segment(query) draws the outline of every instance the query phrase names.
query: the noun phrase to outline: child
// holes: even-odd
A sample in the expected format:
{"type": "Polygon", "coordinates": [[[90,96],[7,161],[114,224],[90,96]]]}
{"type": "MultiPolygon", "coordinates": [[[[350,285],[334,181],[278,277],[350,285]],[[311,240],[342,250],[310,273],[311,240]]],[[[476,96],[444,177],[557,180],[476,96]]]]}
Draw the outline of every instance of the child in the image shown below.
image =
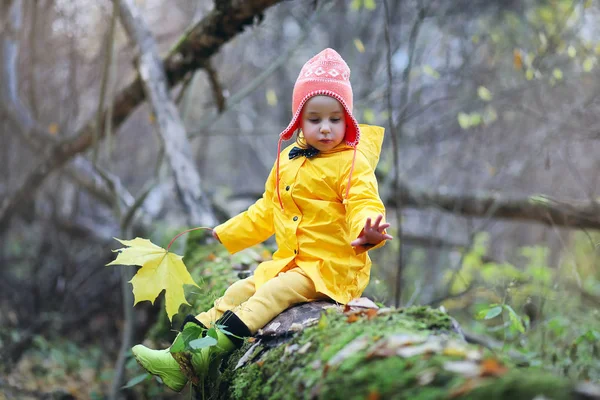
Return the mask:
{"type": "Polygon", "coordinates": [[[263,196],[245,212],[214,228],[213,235],[231,254],[257,244],[275,234],[278,249],[271,260],[260,263],[253,276],[232,284],[208,312],[186,318],[182,328],[195,324],[206,328],[215,323],[225,327],[224,332],[218,331],[217,345],[201,349],[188,363],[175,361],[169,350],[151,350],[139,344],[132,349],[137,361],[149,372],[160,377],[168,387],[176,391],[182,390],[191,375],[204,376],[218,367],[220,358],[242,345],[244,338],[254,334],[282,311],[295,304],[328,298],[343,304],[361,295],[368,283],[371,263],[366,251],[379,247],[392,237],[384,231],[390,225],[383,222],[384,207],[379,197],[374,170],[377,163],[383,137],[383,128],[359,125],[352,114],[353,97],[348,66],[338,53],[331,49],[324,49],[304,65],[293,89],[293,119],[280,136],[277,160],[267,180],[263,196]],[[292,145],[281,152],[281,141],[290,139],[298,129],[297,146],[292,145]],[[357,146],[362,132],[364,137],[357,153],[357,146]]]}

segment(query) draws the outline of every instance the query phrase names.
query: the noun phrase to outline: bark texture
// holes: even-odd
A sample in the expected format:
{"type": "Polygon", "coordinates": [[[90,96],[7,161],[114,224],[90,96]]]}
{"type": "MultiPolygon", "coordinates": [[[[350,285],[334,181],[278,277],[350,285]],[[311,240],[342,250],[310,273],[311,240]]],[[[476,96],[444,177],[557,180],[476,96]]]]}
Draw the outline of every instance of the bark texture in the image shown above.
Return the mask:
{"type": "Polygon", "coordinates": [[[359,302],[358,306],[345,307],[324,303],[315,303],[290,309],[275,319],[251,341],[233,355],[222,367],[223,372],[216,381],[208,381],[196,388],[197,398],[232,399],[444,399],[452,398],[479,399],[532,399],[536,398],[565,399],[597,398],[598,388],[578,384],[540,369],[521,368],[502,362],[491,352],[465,342],[459,328],[446,313],[426,307],[413,307],[405,309],[377,309],[359,302]]]}

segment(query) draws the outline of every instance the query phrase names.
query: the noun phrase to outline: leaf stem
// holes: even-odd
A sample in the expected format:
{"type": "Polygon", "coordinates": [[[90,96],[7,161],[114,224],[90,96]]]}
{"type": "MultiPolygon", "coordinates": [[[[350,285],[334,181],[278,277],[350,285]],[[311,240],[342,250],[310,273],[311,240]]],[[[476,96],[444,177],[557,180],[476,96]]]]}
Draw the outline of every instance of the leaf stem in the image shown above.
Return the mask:
{"type": "Polygon", "coordinates": [[[167,247],[167,251],[169,251],[170,248],[174,241],[181,236],[192,231],[203,229],[206,230],[211,231],[214,229],[207,227],[198,227],[196,228],[192,228],[184,231],[178,234],[172,239],[167,247]]]}

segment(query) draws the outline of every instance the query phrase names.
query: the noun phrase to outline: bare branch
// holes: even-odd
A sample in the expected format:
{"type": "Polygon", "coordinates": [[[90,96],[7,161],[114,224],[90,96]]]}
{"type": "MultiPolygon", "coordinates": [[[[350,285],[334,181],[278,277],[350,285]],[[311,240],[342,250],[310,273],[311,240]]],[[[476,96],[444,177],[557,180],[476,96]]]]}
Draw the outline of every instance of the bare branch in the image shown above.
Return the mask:
{"type": "Polygon", "coordinates": [[[105,61],[103,66],[102,77],[98,107],[96,114],[96,124],[93,137],[93,163],[96,164],[98,155],[98,139],[100,136],[100,131],[104,117],[103,113],[105,108],[105,102],[111,76],[110,74],[113,61],[116,28],[119,17],[119,7],[113,6],[113,11],[109,28],[106,39],[106,52],[105,61]]]}
{"type": "MultiPolygon", "coordinates": [[[[396,217],[397,235],[401,241],[402,235],[402,207],[400,193],[398,190],[400,187],[400,166],[399,141],[402,137],[402,132],[408,108],[408,96],[410,92],[410,76],[414,60],[414,55],[421,26],[426,16],[427,12],[425,8],[420,8],[410,31],[409,42],[408,62],[403,72],[403,84],[400,99],[402,107],[398,125],[394,125],[392,117],[392,97],[391,93],[393,80],[392,78],[391,45],[391,41],[389,33],[389,23],[390,15],[387,3],[388,2],[384,1],[386,16],[385,32],[387,53],[388,87],[387,93],[388,119],[388,123],[391,131],[394,168],[395,196],[398,200],[396,217]]],[[[402,287],[403,257],[402,252],[402,245],[400,245],[398,253],[397,270],[394,299],[396,307],[400,306],[402,287]]]]}
{"type": "MultiPolygon", "coordinates": [[[[563,201],[544,195],[520,196],[522,197],[508,196],[493,192],[487,192],[460,194],[452,193],[446,188],[440,188],[437,192],[402,186],[401,191],[401,199],[403,206],[418,208],[433,207],[464,216],[487,217],[535,222],[550,226],[554,225],[572,228],[581,228],[600,229],[600,208],[598,203],[586,201],[563,201]]],[[[396,200],[392,198],[386,200],[389,206],[396,206],[396,200]]]]}
{"type": "MultiPolygon", "coordinates": [[[[189,72],[199,68],[229,40],[242,31],[244,27],[253,23],[255,17],[261,14],[269,7],[282,0],[235,0],[228,3],[225,10],[215,9],[190,29],[178,42],[164,62],[168,84],[172,86],[178,83],[189,72]]],[[[95,118],[93,118],[75,135],[69,140],[56,144],[48,151],[47,156],[24,181],[23,185],[10,197],[6,198],[0,205],[0,227],[6,219],[15,205],[31,196],[34,192],[52,172],[66,163],[78,154],[86,150],[92,145],[95,128],[95,118]]],[[[141,78],[138,77],[117,95],[113,105],[114,112],[111,120],[115,131],[145,98],[141,78]]],[[[3,60],[10,60],[10,55],[15,54],[16,43],[10,40],[9,35],[3,35],[3,60]]],[[[39,132],[34,121],[27,121],[25,132],[39,132]]],[[[16,113],[20,115],[30,115],[27,113],[16,113]]],[[[104,128],[99,131],[104,136],[104,128]]],[[[20,101],[14,104],[20,105],[20,101]]]]}
{"type": "Polygon", "coordinates": [[[139,10],[131,0],[117,0],[120,9],[121,21],[128,35],[135,43],[139,50],[138,66],[145,92],[156,118],[158,128],[165,150],[165,154],[173,172],[179,197],[189,216],[191,225],[212,226],[217,222],[209,204],[203,195],[200,175],[196,167],[191,151],[191,146],[188,140],[183,122],[175,104],[171,99],[168,86],[156,43],[139,10]]]}
{"type": "Polygon", "coordinates": [[[224,92],[222,86],[220,82],[219,77],[210,60],[208,60],[204,65],[204,69],[208,76],[213,95],[213,98],[216,104],[217,110],[219,114],[223,113],[225,109],[226,105],[226,101],[223,92],[224,92]]]}

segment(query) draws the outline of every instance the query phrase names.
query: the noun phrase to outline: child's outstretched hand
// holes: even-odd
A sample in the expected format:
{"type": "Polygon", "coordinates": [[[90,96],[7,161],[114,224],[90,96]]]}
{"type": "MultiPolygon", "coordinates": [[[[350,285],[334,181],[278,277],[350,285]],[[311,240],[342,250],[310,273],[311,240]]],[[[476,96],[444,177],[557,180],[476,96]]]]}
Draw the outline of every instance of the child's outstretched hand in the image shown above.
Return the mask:
{"type": "Polygon", "coordinates": [[[383,220],[383,215],[379,214],[372,225],[371,222],[371,218],[367,218],[365,225],[361,234],[358,238],[351,242],[351,246],[370,246],[379,244],[382,240],[391,240],[394,238],[390,235],[385,233],[383,231],[391,225],[389,223],[385,223],[381,224],[382,218],[383,220]]]}

